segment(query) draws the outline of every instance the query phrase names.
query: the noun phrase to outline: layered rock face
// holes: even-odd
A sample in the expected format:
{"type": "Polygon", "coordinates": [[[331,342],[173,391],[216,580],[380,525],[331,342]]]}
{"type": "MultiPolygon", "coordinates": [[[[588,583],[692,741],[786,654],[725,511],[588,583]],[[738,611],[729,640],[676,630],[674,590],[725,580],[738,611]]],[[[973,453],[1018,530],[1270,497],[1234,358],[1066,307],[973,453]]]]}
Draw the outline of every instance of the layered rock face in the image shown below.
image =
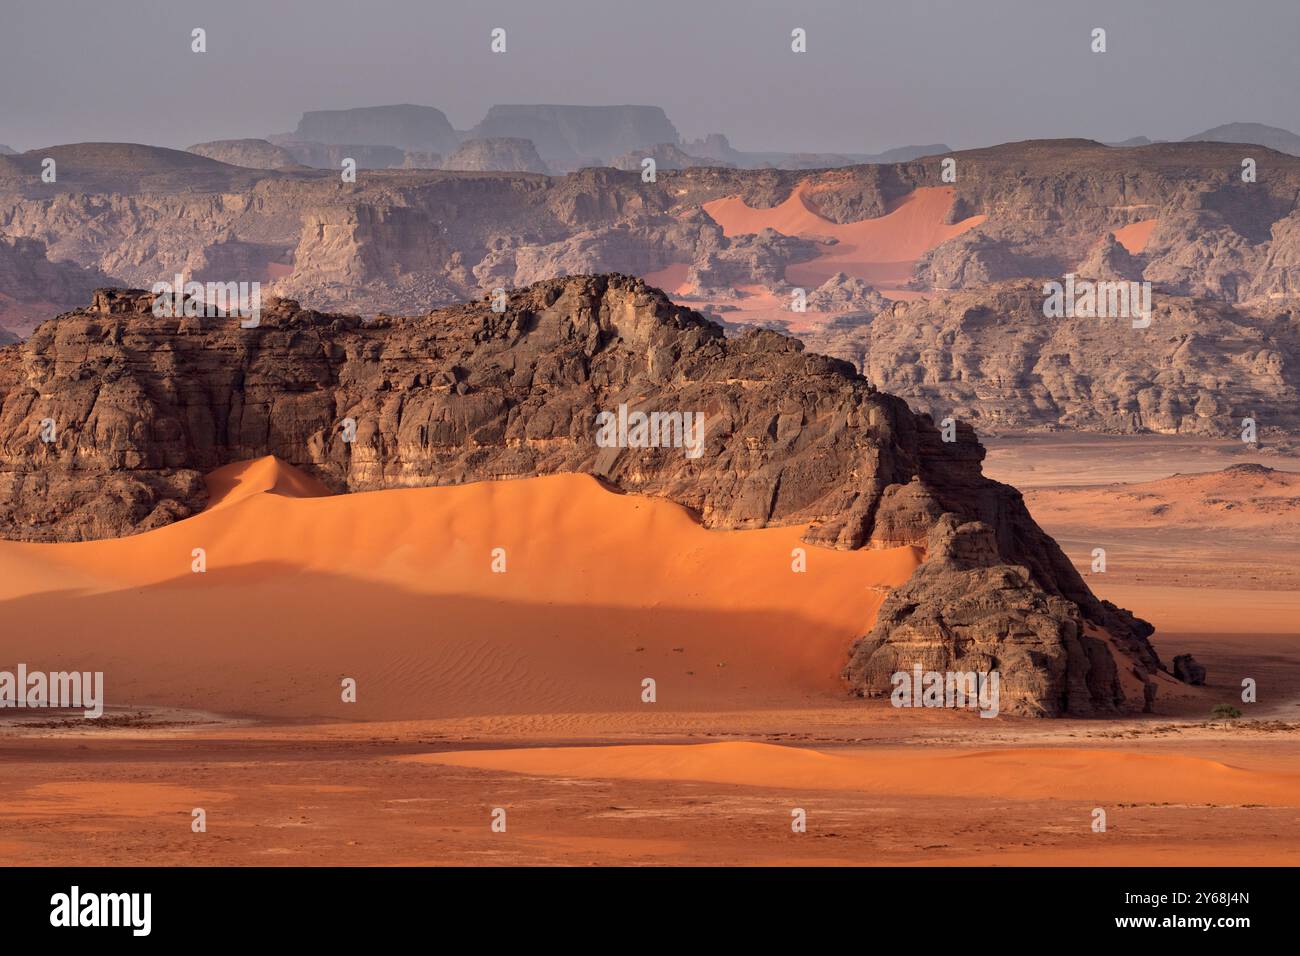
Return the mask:
{"type": "Polygon", "coordinates": [[[1006,671],[1003,712],[1039,714],[1111,712],[1145,705],[1122,692],[1120,668],[1146,684],[1161,665],[1146,640],[1150,627],[1094,597],[1057,546],[1034,523],[1016,490],[981,476],[982,448],[966,425],[947,443],[930,420],[874,387],[843,361],[810,354],[794,339],[758,329],[728,340],[719,328],[632,277],[612,275],[549,280],[510,294],[504,313],[483,302],[375,322],[305,310],[289,299],[267,303],[256,329],[229,317],[155,317],[149,292],[100,291],[91,306],[43,324],[24,344],[0,349],[0,534],[25,540],[64,541],[134,533],[192,514],[205,504],[201,474],[232,461],[274,454],[343,492],[572,472],[592,473],[624,490],[670,498],[696,511],[709,528],[745,528],[810,523],[807,542],[835,548],[915,546],[931,555],[911,582],[888,599],[877,628],[856,646],[847,675],[859,694],[887,692],[889,668],[906,659],[936,670],[958,670],[975,658],[1006,671]],[[661,447],[597,443],[598,415],[636,412],[703,415],[702,445],[691,455],[686,431],[664,426],[661,447]]]}
{"type": "Polygon", "coordinates": [[[1008,562],[999,550],[995,528],[981,521],[964,522],[953,512],[942,515],[930,529],[927,558],[909,581],[886,597],[872,632],[854,645],[845,674],[851,685],[872,696],[887,693],[892,674],[920,667],[923,672],[998,672],[1003,705],[1015,713],[1041,715],[1102,713],[1155,703],[1156,686],[1145,678],[1161,666],[1146,638],[1153,632],[1149,625],[1105,602],[1074,601],[1041,588],[1029,568],[1008,562]],[[1125,700],[1119,668],[1131,671],[1143,689],[1143,701],[1125,700]]]}
{"type": "Polygon", "coordinates": [[[1255,418],[1261,434],[1293,435],[1300,431],[1300,303],[1281,303],[1275,308],[1244,309],[1211,300],[1154,293],[1150,327],[1136,329],[1124,318],[1045,318],[1042,283],[1019,281],[939,296],[929,301],[890,304],[866,320],[802,336],[810,348],[850,360],[874,383],[940,418],[951,416],[971,421],[981,431],[1026,429],[1046,425],[1109,433],[1149,432],[1214,437],[1239,436],[1243,417],[1255,418]]]}

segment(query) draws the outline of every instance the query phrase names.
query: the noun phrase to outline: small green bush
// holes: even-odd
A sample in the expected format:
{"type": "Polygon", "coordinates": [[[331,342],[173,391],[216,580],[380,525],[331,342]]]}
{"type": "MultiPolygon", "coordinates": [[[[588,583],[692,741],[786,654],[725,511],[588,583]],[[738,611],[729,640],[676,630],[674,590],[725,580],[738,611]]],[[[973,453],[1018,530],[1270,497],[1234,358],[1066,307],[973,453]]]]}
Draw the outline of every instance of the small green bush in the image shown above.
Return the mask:
{"type": "Polygon", "coordinates": [[[1234,706],[1226,704],[1219,704],[1212,709],[1211,716],[1215,718],[1227,718],[1234,719],[1242,716],[1242,711],[1234,706]]]}

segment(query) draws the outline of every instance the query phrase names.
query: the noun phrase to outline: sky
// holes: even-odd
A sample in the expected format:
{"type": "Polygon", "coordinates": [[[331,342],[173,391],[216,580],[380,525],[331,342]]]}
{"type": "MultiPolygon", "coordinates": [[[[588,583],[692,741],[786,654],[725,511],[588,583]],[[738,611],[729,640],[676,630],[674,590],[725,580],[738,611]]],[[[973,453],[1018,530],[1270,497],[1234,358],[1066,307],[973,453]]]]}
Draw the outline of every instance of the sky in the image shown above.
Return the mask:
{"type": "Polygon", "coordinates": [[[1259,122],[1300,131],[1300,0],[785,0],[50,0],[0,0],[0,142],[21,150],[67,142],[127,141],[182,148],[196,142],[291,131],[303,111],[409,102],[441,108],[458,129],[469,129],[495,103],[645,104],[662,106],[685,138],[721,131],[739,149],[814,152],[874,152],[901,145],[943,143],[958,149],[1042,137],[1178,139],[1226,122],[1259,122]],[[490,31],[506,29],[506,53],[491,52],[490,31]],[[191,52],[191,30],[206,30],[207,53],[191,52]],[[807,53],[791,52],[791,30],[806,30],[807,53]],[[1092,30],[1106,29],[1107,52],[1091,52],[1092,30]]]}

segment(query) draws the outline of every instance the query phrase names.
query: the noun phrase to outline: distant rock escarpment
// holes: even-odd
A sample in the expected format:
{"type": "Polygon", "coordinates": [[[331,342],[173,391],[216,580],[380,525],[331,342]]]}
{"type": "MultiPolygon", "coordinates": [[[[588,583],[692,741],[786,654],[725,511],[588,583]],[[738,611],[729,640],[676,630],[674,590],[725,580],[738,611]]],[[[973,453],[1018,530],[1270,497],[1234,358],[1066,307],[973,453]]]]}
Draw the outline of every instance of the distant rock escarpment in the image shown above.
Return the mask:
{"type": "Polygon", "coordinates": [[[1094,597],[1057,545],[1033,522],[1018,491],[981,475],[984,449],[964,424],[947,443],[931,420],[874,387],[844,362],[805,352],[798,340],[754,329],[736,338],[633,277],[610,275],[549,280],[509,294],[504,312],[483,301],[404,318],[363,319],[304,310],[293,300],[270,300],[252,329],[227,316],[155,317],[150,292],[101,290],[91,306],[44,323],[25,343],[0,349],[0,535],[30,541],[71,541],[141,532],[195,513],[205,505],[203,473],[232,462],[274,454],[340,492],[422,486],[569,472],[593,474],[626,491],[669,498],[695,511],[707,527],[741,529],[807,523],[809,544],[842,549],[913,546],[930,556],[911,581],[887,600],[877,627],[855,646],[846,674],[856,693],[888,693],[892,669],[1001,671],[1002,712],[1028,714],[1107,713],[1144,707],[1152,690],[1126,696],[1121,673],[1151,689],[1161,664],[1147,641],[1151,627],[1094,597]],[[698,454],[669,427],[656,448],[636,439],[597,441],[601,412],[703,415],[698,454]]]}
{"type": "Polygon", "coordinates": [[[528,139],[534,143],[541,158],[550,168],[558,172],[573,171],[582,166],[607,165],[615,158],[633,150],[649,149],[660,143],[677,143],[681,137],[661,107],[635,105],[595,106],[534,104],[493,105],[484,118],[469,134],[474,138],[512,137],[528,139]]]}
{"type": "Polygon", "coordinates": [[[1274,150],[1296,156],[1300,156],[1300,135],[1282,128],[1258,123],[1231,123],[1218,126],[1186,138],[1186,142],[1205,141],[1250,144],[1259,144],[1274,150]]]}
{"type": "Polygon", "coordinates": [[[404,104],[337,110],[310,111],[303,114],[294,134],[297,140],[331,145],[354,144],[394,147],[401,150],[447,153],[455,149],[459,137],[444,113],[432,107],[404,104]]]}
{"type": "Polygon", "coordinates": [[[676,144],[659,144],[651,149],[632,151],[614,160],[611,165],[619,169],[639,172],[646,168],[643,162],[647,159],[654,159],[655,170],[678,170],[701,166],[716,166],[727,167],[735,164],[713,158],[694,156],[689,154],[676,144]]]}

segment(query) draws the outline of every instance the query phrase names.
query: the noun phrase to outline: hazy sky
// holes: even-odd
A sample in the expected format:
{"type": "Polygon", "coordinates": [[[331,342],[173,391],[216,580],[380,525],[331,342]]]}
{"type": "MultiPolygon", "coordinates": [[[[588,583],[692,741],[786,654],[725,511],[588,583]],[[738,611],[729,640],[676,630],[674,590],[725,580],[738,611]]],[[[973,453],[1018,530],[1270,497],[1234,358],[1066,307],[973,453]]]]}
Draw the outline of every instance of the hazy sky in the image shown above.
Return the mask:
{"type": "Polygon", "coordinates": [[[181,147],[200,141],[290,131],[303,110],[408,102],[439,107],[460,130],[471,127],[493,103],[653,104],[662,106],[684,137],[724,131],[738,149],[871,152],[897,145],[944,142],[959,148],[1036,137],[1079,136],[1113,141],[1140,134],[1173,140],[1227,121],[1261,122],[1300,131],[1300,0],[785,0],[208,0],[0,0],[0,141],[18,149],[76,141],[119,140],[181,147]],[[1107,29],[1108,53],[1095,55],[1088,48],[1092,27],[1107,29]],[[491,28],[507,29],[507,53],[489,52],[491,28]],[[190,52],[190,30],[207,29],[208,53],[190,52]],[[790,52],[790,30],[807,29],[808,53],[790,52]]]}

